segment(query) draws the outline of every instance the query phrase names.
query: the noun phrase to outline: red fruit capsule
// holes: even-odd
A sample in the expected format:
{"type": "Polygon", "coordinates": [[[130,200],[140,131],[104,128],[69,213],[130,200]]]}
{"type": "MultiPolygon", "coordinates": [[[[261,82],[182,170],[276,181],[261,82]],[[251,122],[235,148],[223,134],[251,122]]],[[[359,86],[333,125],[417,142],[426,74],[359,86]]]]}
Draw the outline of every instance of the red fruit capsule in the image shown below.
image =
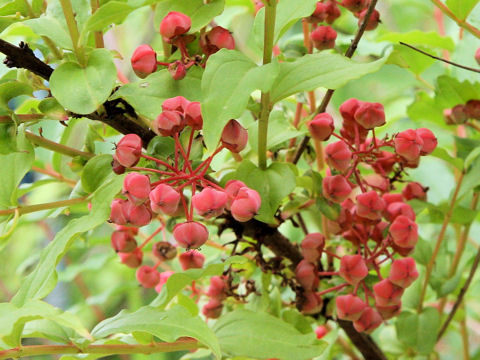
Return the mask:
{"type": "Polygon", "coordinates": [[[185,118],[186,124],[192,128],[194,130],[201,130],[203,126],[203,118],[201,112],[201,106],[200,102],[190,102],[186,108],[185,111],[185,118]]]}
{"type": "Polygon", "coordinates": [[[127,134],[120,140],[116,147],[114,158],[119,164],[125,167],[131,167],[137,164],[140,158],[142,149],[142,140],[138,135],[134,134],[127,134]]]}
{"type": "Polygon", "coordinates": [[[413,221],[404,215],[400,215],[395,219],[390,227],[389,232],[392,238],[394,243],[398,246],[404,248],[410,248],[416,245],[418,238],[418,225],[413,221]]]}
{"type": "Polygon", "coordinates": [[[167,39],[171,39],[177,36],[182,35],[186,33],[190,30],[191,25],[191,21],[190,17],[182,13],[178,12],[169,12],[161,22],[160,27],[160,34],[167,39]]]}
{"type": "Polygon", "coordinates": [[[212,298],[212,299],[208,300],[210,301],[202,307],[202,313],[205,317],[213,319],[219,318],[222,312],[223,308],[223,304],[217,299],[212,298]]]}
{"type": "Polygon", "coordinates": [[[192,269],[197,268],[202,268],[205,260],[205,256],[203,254],[196,250],[190,250],[183,253],[179,256],[179,261],[182,268],[184,270],[192,269]]]}
{"type": "MultiPolygon", "coordinates": [[[[377,10],[373,10],[373,11],[368,20],[367,23],[365,30],[368,31],[376,29],[378,25],[381,21],[380,20],[380,14],[377,10]]],[[[368,11],[366,8],[365,10],[361,11],[358,15],[359,20],[358,21],[358,26],[360,27],[362,23],[363,23],[368,11]]]]}
{"type": "Polygon", "coordinates": [[[157,57],[156,53],[152,48],[152,47],[146,44],[142,44],[136,48],[131,58],[131,64],[134,71],[137,76],[141,78],[144,78],[152,73],[156,71],[157,65],[157,57]]]}
{"type": "Polygon", "coordinates": [[[365,193],[359,194],[356,198],[357,201],[356,212],[358,216],[371,220],[380,220],[382,217],[382,212],[386,206],[385,201],[379,196],[377,192],[373,191],[370,191],[365,193]]]}
{"type": "Polygon", "coordinates": [[[227,193],[228,197],[227,203],[226,205],[226,209],[229,210],[232,202],[234,200],[238,193],[241,187],[246,187],[246,186],[242,181],[236,180],[230,180],[226,183],[225,188],[225,192],[227,193]]]}
{"type": "Polygon", "coordinates": [[[339,141],[328,144],[325,148],[326,161],[328,165],[336,170],[341,172],[345,172],[350,166],[352,158],[352,153],[349,148],[347,144],[343,141],[339,141]]]}
{"type": "Polygon", "coordinates": [[[401,288],[392,283],[389,279],[384,279],[373,286],[375,301],[377,305],[382,306],[391,306],[400,303],[401,297],[404,291],[403,288],[401,288]]]}
{"type": "Polygon", "coordinates": [[[140,249],[136,248],[135,250],[129,253],[118,253],[119,256],[122,263],[131,268],[136,268],[141,265],[143,258],[143,253],[140,249]]]}
{"type": "Polygon", "coordinates": [[[368,275],[368,269],[364,259],[363,259],[361,255],[346,255],[341,258],[340,262],[340,266],[339,275],[352,285],[356,285],[368,275]]]}
{"type": "Polygon", "coordinates": [[[372,129],[381,126],[385,124],[385,116],[383,104],[377,103],[364,102],[359,106],[355,112],[354,117],[355,121],[365,129],[372,129]]]}
{"type": "Polygon", "coordinates": [[[171,260],[175,258],[177,254],[177,250],[175,246],[174,246],[170,243],[165,241],[161,241],[155,243],[152,248],[152,253],[158,260],[163,261],[171,260]]]}
{"type": "Polygon", "coordinates": [[[172,271],[165,271],[160,273],[160,278],[158,283],[156,287],[155,286],[155,291],[158,293],[160,293],[163,287],[167,282],[170,276],[171,276],[176,272],[172,271]]]}
{"type": "Polygon", "coordinates": [[[363,312],[367,307],[367,304],[357,296],[350,294],[346,295],[338,296],[336,298],[336,305],[337,317],[343,320],[347,320],[354,321],[358,320],[361,316],[363,312]]]}
{"type": "Polygon", "coordinates": [[[323,179],[322,183],[323,193],[324,197],[333,202],[340,203],[347,199],[351,192],[351,187],[347,180],[341,175],[336,175],[334,176],[327,176],[323,179]]]}
{"type": "Polygon", "coordinates": [[[341,5],[342,6],[348,10],[352,12],[358,12],[364,9],[368,4],[367,0],[342,0],[341,5]]]}
{"type": "Polygon", "coordinates": [[[221,276],[212,276],[210,280],[210,284],[208,289],[206,293],[206,295],[210,297],[221,301],[222,300],[226,298],[227,294],[226,295],[227,286],[225,282],[225,278],[221,276]]]}
{"type": "Polygon", "coordinates": [[[198,215],[208,218],[216,217],[223,213],[228,197],[226,193],[222,191],[217,190],[211,187],[206,187],[199,193],[195,194],[192,198],[192,204],[196,211],[198,215]]]}
{"type": "Polygon", "coordinates": [[[317,272],[316,266],[306,260],[301,260],[298,264],[295,270],[295,274],[298,281],[307,292],[315,291],[318,287],[319,283],[318,270],[317,272]]]}
{"type": "Polygon", "coordinates": [[[407,184],[402,191],[402,195],[404,196],[406,200],[418,199],[424,201],[426,201],[427,197],[427,193],[428,188],[424,188],[420,183],[416,182],[411,182],[407,184]]]}
{"type": "Polygon", "coordinates": [[[232,50],[235,48],[235,43],[234,39],[229,30],[226,29],[220,26],[216,26],[211,30],[201,37],[200,41],[200,45],[204,53],[209,56],[217,52],[221,49],[224,48],[232,50]]]}
{"type": "Polygon", "coordinates": [[[127,231],[117,230],[112,233],[111,238],[111,244],[113,249],[117,252],[127,253],[131,252],[137,248],[137,243],[135,239],[131,233],[127,231]]]}
{"type": "Polygon", "coordinates": [[[189,221],[175,225],[173,232],[173,236],[180,246],[188,249],[193,248],[197,248],[203,245],[208,239],[208,231],[206,227],[202,224],[198,222],[193,221],[189,221]]]}
{"type": "Polygon", "coordinates": [[[315,314],[321,311],[321,310],[323,306],[323,301],[321,297],[318,293],[312,292],[308,292],[304,293],[305,298],[303,303],[301,306],[301,312],[306,315],[311,314],[315,314]]]}
{"type": "Polygon", "coordinates": [[[146,201],[149,197],[150,189],[150,181],[149,176],[138,173],[133,172],[126,175],[124,179],[122,192],[133,204],[139,205],[146,201]]]}
{"type": "Polygon", "coordinates": [[[334,124],[333,119],[330,114],[326,113],[321,113],[317,115],[311,120],[307,124],[307,126],[312,138],[319,141],[325,141],[329,139],[334,130],[334,124]]]}
{"type": "Polygon", "coordinates": [[[383,195],[382,196],[388,207],[391,203],[398,202],[403,202],[403,195],[400,193],[387,193],[383,195]]]}
{"type": "Polygon", "coordinates": [[[465,105],[465,111],[469,118],[477,120],[480,120],[480,100],[473,100],[473,99],[468,101],[465,105]]]}
{"type": "Polygon", "coordinates": [[[403,215],[407,217],[413,221],[415,221],[416,217],[415,213],[410,205],[403,202],[395,202],[388,205],[386,211],[385,217],[391,222],[397,217],[401,215],[403,215]]]}
{"type": "Polygon", "coordinates": [[[259,209],[261,205],[261,200],[260,196],[257,191],[254,190],[247,187],[243,187],[239,189],[239,190],[234,200],[232,201],[230,209],[232,215],[237,221],[241,222],[245,222],[250,220],[257,214],[259,209]]]}
{"type": "Polygon", "coordinates": [[[177,111],[172,111],[166,110],[159,114],[152,124],[152,129],[158,134],[165,136],[171,136],[182,131],[185,125],[183,114],[177,111]]]}
{"type": "Polygon", "coordinates": [[[363,103],[359,100],[354,98],[350,98],[340,105],[339,110],[340,113],[345,123],[353,123],[355,120],[354,116],[356,111],[360,106],[363,103]]]}
{"type": "Polygon", "coordinates": [[[176,111],[182,113],[184,113],[189,105],[190,105],[190,101],[185,98],[182,96],[175,96],[177,97],[170,98],[165,100],[162,104],[162,110],[165,111],[176,111]]]}
{"type": "Polygon", "coordinates": [[[399,259],[393,261],[388,279],[392,283],[397,286],[402,288],[406,288],[409,286],[418,278],[419,274],[416,268],[416,264],[413,258],[405,258],[399,259]]]}
{"type": "Polygon", "coordinates": [[[431,153],[435,150],[436,147],[438,142],[436,137],[435,136],[432,131],[426,128],[420,128],[416,130],[417,133],[423,141],[423,145],[420,152],[420,155],[427,155],[431,153]]]}
{"type": "Polygon", "coordinates": [[[331,0],[328,0],[325,2],[326,6],[326,15],[325,22],[329,24],[332,24],[335,20],[341,16],[341,12],[337,5],[335,1],[331,0]]]}
{"type": "Polygon", "coordinates": [[[312,15],[311,15],[306,19],[311,23],[317,23],[325,21],[327,14],[327,4],[323,2],[319,1],[316,3],[316,7],[312,15]]]}
{"type": "Polygon", "coordinates": [[[386,307],[376,305],[376,308],[384,320],[387,320],[392,318],[400,313],[401,309],[401,302],[397,304],[390,306],[384,306],[386,307]]]}
{"type": "Polygon", "coordinates": [[[418,135],[416,131],[412,129],[409,129],[399,133],[395,136],[394,143],[396,153],[409,161],[414,161],[418,159],[424,144],[422,138],[418,135]]]}
{"type": "Polygon", "coordinates": [[[123,205],[123,212],[126,219],[128,223],[134,226],[139,227],[147,225],[151,222],[152,218],[152,213],[149,207],[144,204],[136,205],[129,202],[123,205]]]}
{"type": "Polygon", "coordinates": [[[152,209],[155,213],[164,213],[168,215],[174,215],[177,211],[180,200],[180,194],[172,187],[166,184],[159,184],[151,191],[149,195],[150,201],[150,205],[152,209]]]}
{"type": "Polygon", "coordinates": [[[320,233],[310,233],[304,238],[301,244],[301,252],[304,259],[309,262],[315,264],[320,258],[322,254],[325,244],[325,236],[320,233]]]}
{"type": "Polygon", "coordinates": [[[379,312],[371,307],[367,307],[363,312],[361,318],[353,322],[354,328],[359,332],[371,333],[382,324],[383,320],[379,312]]]}
{"type": "Polygon", "coordinates": [[[319,50],[331,49],[334,48],[337,35],[337,33],[332,27],[328,26],[319,26],[309,35],[315,48],[319,50]]]}
{"type": "Polygon", "coordinates": [[[160,280],[160,276],[159,272],[155,269],[149,266],[144,265],[144,266],[139,267],[136,272],[136,278],[137,280],[143,287],[148,288],[153,288],[158,284],[160,280]]]}
{"type": "Polygon", "coordinates": [[[114,199],[111,203],[110,208],[111,206],[111,211],[109,221],[115,224],[120,225],[124,225],[127,223],[127,219],[124,213],[124,208],[127,202],[126,200],[122,199],[114,199]]]}
{"type": "Polygon", "coordinates": [[[173,62],[168,65],[168,70],[170,74],[174,80],[182,80],[186,75],[187,71],[186,67],[183,63],[182,61],[178,60],[173,62]]]}
{"type": "Polygon", "coordinates": [[[232,118],[225,126],[222,132],[221,139],[223,146],[229,150],[234,153],[238,153],[242,151],[246,147],[248,140],[248,134],[247,130],[240,125],[241,124],[232,118]]]}

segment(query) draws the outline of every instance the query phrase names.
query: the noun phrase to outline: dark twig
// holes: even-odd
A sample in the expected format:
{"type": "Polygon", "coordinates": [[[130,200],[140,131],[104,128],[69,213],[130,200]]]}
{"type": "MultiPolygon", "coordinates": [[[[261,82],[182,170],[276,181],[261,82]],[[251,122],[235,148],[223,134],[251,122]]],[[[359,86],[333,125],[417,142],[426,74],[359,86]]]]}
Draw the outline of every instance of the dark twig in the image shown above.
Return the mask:
{"type": "MultiPolygon", "coordinates": [[[[345,53],[345,57],[351,58],[355,52],[362,37],[366,29],[368,21],[376,6],[378,0],[372,0],[365,15],[364,20],[360,26],[351,44],[345,53]]],[[[305,136],[302,141],[299,145],[295,153],[292,163],[297,164],[301,156],[305,150],[309,142],[310,138],[309,136],[305,136]]],[[[315,112],[316,115],[325,111],[330,101],[335,90],[333,89],[328,89],[320,105],[315,112]]]]}
{"type": "Polygon", "coordinates": [[[400,44],[408,47],[415,51],[416,51],[431,58],[441,61],[460,68],[470,71],[478,73],[480,73],[480,69],[477,69],[469,67],[456,63],[450,61],[433,55],[428,53],[413,46],[409,44],[403,42],[399,42],[400,44]]]}
{"type": "Polygon", "coordinates": [[[20,42],[19,46],[16,46],[5,41],[0,38],[0,52],[7,56],[4,62],[7,67],[11,67],[24,68],[47,80],[48,80],[53,71],[53,70],[50,66],[46,64],[36,57],[32,50],[28,46],[25,42],[20,42]]]}

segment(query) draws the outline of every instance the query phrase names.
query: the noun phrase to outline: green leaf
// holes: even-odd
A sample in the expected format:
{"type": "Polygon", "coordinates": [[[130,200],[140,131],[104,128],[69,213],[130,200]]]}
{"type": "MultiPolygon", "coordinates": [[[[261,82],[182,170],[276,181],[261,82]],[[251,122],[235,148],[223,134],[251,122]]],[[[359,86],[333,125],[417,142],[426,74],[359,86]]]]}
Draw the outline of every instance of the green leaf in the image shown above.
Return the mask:
{"type": "Polygon", "coordinates": [[[66,116],[66,112],[65,110],[55,98],[51,97],[43,99],[40,103],[39,102],[38,108],[42,113],[51,118],[61,120],[65,120],[69,118],[66,116]]]}
{"type": "Polygon", "coordinates": [[[223,12],[225,4],[225,0],[211,0],[206,3],[202,0],[165,0],[161,1],[151,0],[144,1],[144,5],[151,3],[156,3],[155,22],[155,28],[158,28],[162,19],[171,11],[175,11],[183,13],[187,15],[191,18],[192,24],[189,33],[193,33],[198,31],[212,21],[215,16],[219,15],[223,12]]]}
{"type": "Polygon", "coordinates": [[[405,33],[401,33],[389,32],[382,35],[377,38],[377,41],[387,41],[395,43],[402,42],[414,45],[424,45],[439,48],[445,49],[450,51],[454,51],[455,44],[453,40],[449,37],[439,35],[437,32],[424,32],[419,30],[416,30],[405,33]]]}
{"type": "Polygon", "coordinates": [[[42,36],[46,36],[52,40],[56,45],[64,49],[73,49],[71,38],[68,31],[68,28],[61,23],[55,18],[51,16],[41,16],[41,17],[24,21],[23,24],[31,28],[37,35],[42,36]]]}
{"type": "Polygon", "coordinates": [[[118,24],[122,23],[125,19],[135,8],[123,2],[115,1],[110,1],[102,6],[90,17],[86,23],[83,32],[94,31],[101,31],[111,24],[118,24]]]}
{"type": "Polygon", "coordinates": [[[83,170],[81,176],[82,186],[86,192],[90,193],[95,191],[105,180],[107,178],[113,174],[111,165],[112,161],[112,156],[108,154],[103,154],[94,157],[88,161],[83,170]]]}
{"type": "Polygon", "coordinates": [[[427,307],[420,314],[408,312],[402,312],[397,319],[395,324],[398,338],[405,345],[412,348],[422,355],[427,355],[432,352],[437,340],[437,335],[440,324],[440,317],[437,309],[431,307],[427,307]]]}
{"type": "Polygon", "coordinates": [[[436,95],[435,99],[437,104],[441,109],[450,108],[460,104],[465,104],[468,100],[480,98],[480,84],[467,81],[460,82],[460,80],[444,75],[437,78],[436,95]]]}
{"type": "Polygon", "coordinates": [[[202,75],[202,71],[196,68],[192,68],[187,72],[187,76],[182,80],[177,81],[172,79],[170,73],[166,70],[159,71],[138,82],[127,84],[114,93],[111,99],[122,98],[132,105],[139,114],[143,115],[152,120],[156,118],[161,112],[161,106],[165,99],[177,96],[183,96],[191,101],[202,101],[202,93],[200,89],[200,83],[202,75]]]}
{"type": "Polygon", "coordinates": [[[461,20],[465,20],[468,16],[470,13],[479,2],[479,0],[446,0],[446,4],[448,7],[455,15],[457,17],[461,20]]]}
{"type": "Polygon", "coordinates": [[[456,157],[452,157],[447,151],[447,150],[441,147],[437,147],[431,154],[433,156],[441,159],[444,160],[449,163],[455,167],[459,170],[463,170],[463,163],[462,159],[456,157]]]}
{"type": "Polygon", "coordinates": [[[2,110],[8,112],[12,111],[8,106],[9,101],[14,98],[21,95],[31,95],[33,91],[32,87],[30,85],[16,81],[7,81],[0,84],[0,113],[2,110]]]}
{"type": "Polygon", "coordinates": [[[104,49],[95,49],[89,55],[86,68],[82,68],[78,63],[72,62],[65,62],[55,69],[50,79],[50,87],[53,95],[66,109],[79,114],[88,114],[95,111],[102,104],[107,100],[114,86],[116,79],[116,69],[110,52],[104,49]]]}
{"type": "Polygon", "coordinates": [[[225,315],[218,319],[213,329],[220,343],[223,353],[229,356],[242,356],[256,358],[276,358],[284,360],[297,359],[295,360],[310,359],[321,354],[325,348],[326,344],[317,340],[312,331],[310,334],[302,334],[291,325],[281,320],[266,313],[256,312],[243,309],[238,309],[225,315]]]}
{"type": "Polygon", "coordinates": [[[214,150],[220,139],[221,133],[225,125],[230,119],[237,118],[243,113],[247,106],[250,95],[254,90],[259,89],[263,91],[269,91],[272,84],[278,72],[278,63],[274,63],[263,66],[258,66],[239,51],[223,49],[218,52],[209,58],[202,81],[201,88],[206,97],[202,103],[202,113],[204,121],[203,132],[206,145],[208,149],[214,150]]]}
{"type": "Polygon", "coordinates": [[[7,155],[17,150],[16,141],[16,132],[17,128],[14,122],[10,123],[0,123],[0,154],[7,155]]]}
{"type": "Polygon", "coordinates": [[[122,311],[114,317],[105,320],[98,324],[92,331],[92,337],[99,339],[119,332],[126,333],[130,333],[136,331],[146,332],[155,336],[166,342],[172,342],[183,336],[193,337],[210,348],[218,359],[220,359],[220,348],[215,335],[200,317],[191,315],[189,311],[179,305],[167,311],[164,311],[147,305],[132,313],[122,311]]]}
{"type": "Polygon", "coordinates": [[[39,262],[33,272],[24,279],[19,290],[12,300],[13,304],[20,306],[30,299],[41,299],[50,293],[56,285],[57,279],[56,266],[78,235],[97,227],[106,221],[110,214],[110,202],[121,188],[123,180],[123,176],[116,176],[110,181],[102,185],[93,193],[92,200],[92,209],[87,215],[71,220],[62,230],[58,232],[53,241],[46,247],[42,250],[39,262]]]}
{"type": "Polygon", "coordinates": [[[291,166],[286,163],[273,163],[265,170],[260,169],[248,160],[244,160],[237,170],[235,178],[242,181],[251,188],[256,190],[260,195],[262,202],[258,214],[255,218],[261,221],[268,223],[274,222],[274,216],[279,206],[284,198],[293,191],[296,185],[296,175],[291,166]]]}
{"type": "Polygon", "coordinates": [[[372,73],[380,69],[387,59],[386,57],[376,61],[368,63],[357,63],[341,55],[323,52],[304,56],[292,62],[286,62],[278,64],[280,69],[278,76],[272,86],[271,101],[274,103],[299,92],[310,91],[320,87],[332,89],[336,89],[344,85],[351,80],[359,78],[367,74],[372,73]]]}

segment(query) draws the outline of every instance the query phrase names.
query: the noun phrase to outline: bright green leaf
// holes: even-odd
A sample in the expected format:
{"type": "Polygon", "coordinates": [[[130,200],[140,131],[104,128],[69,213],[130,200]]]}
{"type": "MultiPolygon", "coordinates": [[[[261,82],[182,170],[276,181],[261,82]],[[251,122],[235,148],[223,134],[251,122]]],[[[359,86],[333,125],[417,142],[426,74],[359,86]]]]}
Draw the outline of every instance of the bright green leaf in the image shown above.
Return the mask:
{"type": "Polygon", "coordinates": [[[88,161],[83,170],[81,176],[82,186],[86,192],[90,193],[96,190],[105,180],[107,178],[113,174],[111,165],[112,161],[112,156],[107,154],[103,154],[94,157],[88,161]]]}
{"type": "Polygon", "coordinates": [[[61,23],[55,18],[51,16],[41,16],[41,17],[24,21],[23,23],[32,29],[37,35],[42,36],[46,36],[52,40],[56,45],[64,49],[73,49],[71,38],[68,31],[68,28],[61,23]]]}
{"type": "Polygon", "coordinates": [[[479,2],[479,0],[446,0],[446,4],[448,7],[453,13],[456,16],[461,20],[465,20],[468,16],[470,13],[479,2]]]}
{"type": "Polygon", "coordinates": [[[414,45],[425,45],[448,50],[453,52],[455,44],[451,38],[449,37],[439,35],[437,32],[424,32],[419,30],[415,30],[407,33],[396,33],[392,32],[386,33],[378,37],[376,41],[387,41],[395,43],[402,42],[414,45]]]}

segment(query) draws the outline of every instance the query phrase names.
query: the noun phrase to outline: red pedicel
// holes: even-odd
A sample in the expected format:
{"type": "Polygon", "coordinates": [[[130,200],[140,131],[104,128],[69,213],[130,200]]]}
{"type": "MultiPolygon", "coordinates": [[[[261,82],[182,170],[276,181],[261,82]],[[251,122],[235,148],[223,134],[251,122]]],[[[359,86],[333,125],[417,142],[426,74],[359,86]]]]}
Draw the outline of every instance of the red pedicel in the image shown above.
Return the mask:
{"type": "Polygon", "coordinates": [[[334,48],[337,35],[336,31],[332,27],[328,26],[319,26],[309,34],[315,48],[319,50],[331,49],[334,48]]]}
{"type": "Polygon", "coordinates": [[[325,236],[320,233],[310,233],[304,238],[301,244],[301,251],[303,258],[307,261],[312,263],[316,263],[320,258],[322,254],[325,244],[325,236]]]}
{"type": "Polygon", "coordinates": [[[358,216],[371,220],[380,220],[382,217],[382,211],[385,209],[386,205],[385,201],[378,195],[378,193],[372,190],[368,192],[357,195],[356,200],[357,201],[356,208],[356,212],[358,216]]]}
{"type": "Polygon", "coordinates": [[[423,141],[423,145],[420,152],[421,155],[427,155],[433,152],[435,149],[438,143],[437,139],[431,130],[430,130],[426,128],[420,128],[416,130],[417,133],[423,141]]]}
{"type": "Polygon", "coordinates": [[[202,307],[202,313],[205,317],[213,319],[219,318],[222,312],[223,308],[223,304],[218,299],[212,298],[202,307]]]}
{"type": "Polygon", "coordinates": [[[152,209],[155,213],[164,213],[168,215],[174,215],[177,211],[181,196],[174,188],[169,185],[165,184],[159,184],[151,191],[149,195],[150,201],[150,205],[152,209]]]}
{"type": "Polygon", "coordinates": [[[393,241],[397,246],[405,248],[410,248],[415,246],[418,240],[418,225],[413,221],[404,215],[400,215],[395,219],[390,227],[389,232],[392,237],[393,241]]]}
{"type": "Polygon", "coordinates": [[[353,322],[354,328],[359,332],[371,333],[382,324],[383,320],[380,314],[377,310],[370,307],[367,307],[363,312],[361,318],[353,322]]]}
{"type": "Polygon", "coordinates": [[[137,243],[135,239],[132,234],[128,231],[117,230],[112,233],[111,238],[111,245],[113,249],[117,252],[127,253],[131,252],[137,248],[137,243]]]}
{"type": "Polygon", "coordinates": [[[183,223],[177,224],[173,229],[173,236],[180,246],[188,249],[193,248],[197,248],[203,245],[208,239],[208,231],[206,227],[202,224],[198,222],[192,221],[188,221],[183,223]]]}
{"type": "Polygon", "coordinates": [[[312,264],[306,260],[303,260],[298,263],[295,270],[295,274],[298,281],[307,292],[311,292],[316,290],[319,284],[318,272],[315,265],[312,264]]]}
{"type": "Polygon", "coordinates": [[[153,288],[159,283],[160,279],[160,273],[155,269],[149,266],[144,265],[144,266],[139,267],[136,272],[136,278],[137,280],[143,287],[148,288],[153,288]]]}
{"type": "Polygon", "coordinates": [[[409,286],[418,278],[419,274],[416,268],[416,264],[414,258],[405,258],[401,259],[394,260],[391,266],[390,273],[388,279],[394,284],[402,288],[406,288],[409,286]]]}
{"type": "Polygon", "coordinates": [[[348,320],[353,321],[358,320],[361,316],[363,312],[367,307],[367,304],[357,296],[350,294],[346,295],[338,296],[336,298],[336,305],[337,317],[343,320],[348,320]]]}
{"type": "Polygon", "coordinates": [[[327,145],[325,148],[326,161],[328,165],[336,170],[341,172],[345,172],[350,166],[352,158],[352,153],[349,148],[347,144],[343,141],[337,141],[327,145]]]}
{"type": "Polygon", "coordinates": [[[201,112],[201,106],[200,102],[190,102],[187,106],[185,110],[185,118],[186,124],[192,128],[194,130],[201,130],[203,126],[203,118],[201,112]]]}
{"type": "Polygon", "coordinates": [[[142,44],[136,48],[131,58],[131,64],[134,71],[137,76],[141,78],[144,78],[156,71],[157,65],[157,57],[156,53],[152,48],[152,47],[146,44],[142,44]]]}
{"type": "Polygon", "coordinates": [[[199,193],[195,194],[192,198],[192,204],[196,211],[198,215],[205,217],[206,219],[218,216],[223,213],[225,206],[227,202],[228,196],[225,192],[217,190],[211,187],[206,187],[199,193]]]}
{"type": "Polygon", "coordinates": [[[141,265],[143,258],[143,253],[141,249],[137,248],[135,250],[129,253],[118,253],[119,256],[122,263],[131,268],[136,268],[141,265]]]}
{"type": "Polygon", "coordinates": [[[324,197],[333,202],[340,203],[347,199],[351,192],[351,187],[347,180],[341,175],[336,175],[332,176],[325,176],[322,182],[323,193],[324,197]]]}
{"type": "Polygon", "coordinates": [[[123,186],[122,194],[126,196],[133,204],[139,205],[145,202],[149,198],[150,188],[150,181],[149,176],[138,173],[133,172],[126,175],[124,179],[123,186]]]}
{"type": "Polygon", "coordinates": [[[187,251],[183,252],[185,253],[180,254],[179,259],[180,264],[183,270],[185,270],[197,268],[202,268],[205,261],[205,257],[203,254],[196,250],[191,250],[187,251]]]}
{"type": "Polygon", "coordinates": [[[403,157],[409,161],[414,161],[418,159],[420,155],[423,146],[423,142],[422,138],[418,135],[416,131],[412,129],[409,129],[404,131],[397,134],[394,139],[395,150],[397,154],[403,157]]]}
{"type": "Polygon", "coordinates": [[[334,124],[333,119],[330,114],[326,113],[321,113],[317,115],[311,120],[307,124],[307,126],[312,138],[319,141],[325,141],[329,139],[334,130],[334,124]]]}
{"type": "Polygon", "coordinates": [[[355,121],[365,129],[372,129],[383,125],[386,123],[385,118],[384,108],[382,104],[378,103],[363,102],[356,110],[354,116],[355,121]]]}
{"type": "Polygon", "coordinates": [[[427,193],[428,188],[424,188],[420,183],[416,182],[410,182],[403,188],[402,193],[406,200],[418,199],[421,200],[426,201],[427,197],[427,193]]]}
{"type": "Polygon", "coordinates": [[[159,114],[152,124],[152,129],[158,134],[165,136],[171,136],[182,131],[185,125],[183,114],[177,111],[172,111],[166,110],[159,114]]]}
{"type": "Polygon", "coordinates": [[[248,134],[247,130],[240,125],[241,124],[232,118],[225,126],[222,132],[221,139],[223,146],[229,150],[234,153],[238,153],[243,150],[246,146],[248,141],[248,134]]]}
{"type": "Polygon", "coordinates": [[[339,275],[352,285],[356,285],[368,275],[368,269],[364,259],[363,259],[361,255],[344,255],[340,261],[340,266],[339,275]]]}
{"type": "Polygon", "coordinates": [[[239,190],[234,200],[232,201],[230,209],[232,215],[237,221],[241,222],[245,222],[250,220],[257,214],[259,209],[261,205],[261,200],[260,196],[257,191],[254,190],[247,187],[243,187],[239,189],[239,190]]]}
{"type": "Polygon", "coordinates": [[[177,36],[182,35],[189,31],[191,26],[191,21],[190,17],[182,13],[173,11],[174,12],[169,12],[161,22],[160,27],[160,34],[167,39],[171,39],[177,36]]]}
{"type": "Polygon", "coordinates": [[[137,164],[140,158],[142,149],[142,140],[138,135],[134,134],[127,134],[120,140],[116,147],[114,158],[119,164],[125,167],[131,167],[137,164]]]}
{"type": "Polygon", "coordinates": [[[388,279],[384,279],[379,282],[373,286],[375,301],[377,305],[382,306],[391,306],[400,303],[401,297],[404,291],[404,289],[395,285],[388,279]]]}

